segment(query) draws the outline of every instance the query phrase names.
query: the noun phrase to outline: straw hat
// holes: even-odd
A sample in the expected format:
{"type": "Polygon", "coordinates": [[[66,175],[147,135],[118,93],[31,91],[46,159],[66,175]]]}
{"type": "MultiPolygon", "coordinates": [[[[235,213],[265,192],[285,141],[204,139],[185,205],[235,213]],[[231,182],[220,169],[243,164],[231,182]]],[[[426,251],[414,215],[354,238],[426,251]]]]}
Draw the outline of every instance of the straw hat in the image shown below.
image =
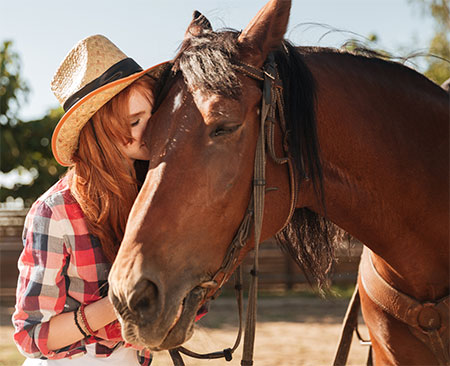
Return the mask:
{"type": "Polygon", "coordinates": [[[86,38],[77,43],[68,54],[59,67],[51,82],[51,89],[66,112],[58,123],[54,131],[52,139],[52,150],[57,162],[64,166],[73,165],[72,157],[78,146],[79,135],[82,128],[97,111],[112,98],[125,88],[144,74],[148,74],[154,78],[158,78],[164,70],[168,63],[166,62],[144,70],[133,60],[129,58],[108,39],[101,35],[95,35],[86,38]]]}

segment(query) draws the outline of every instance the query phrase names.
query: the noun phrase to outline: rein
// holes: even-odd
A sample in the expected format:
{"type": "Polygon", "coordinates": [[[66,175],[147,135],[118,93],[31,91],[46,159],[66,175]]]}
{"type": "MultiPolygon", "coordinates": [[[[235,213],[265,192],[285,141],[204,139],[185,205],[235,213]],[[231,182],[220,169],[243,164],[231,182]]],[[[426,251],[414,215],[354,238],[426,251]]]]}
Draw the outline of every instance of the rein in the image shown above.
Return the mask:
{"type": "MultiPolygon", "coordinates": [[[[254,264],[250,272],[251,276],[244,337],[244,345],[241,366],[253,366],[253,359],[257,306],[259,255],[259,246],[261,234],[264,210],[264,202],[266,190],[265,170],[266,164],[266,144],[269,156],[278,164],[288,164],[289,170],[291,193],[290,211],[281,231],[291,220],[297,201],[297,189],[294,166],[288,152],[288,147],[286,139],[286,125],[282,92],[282,83],[279,77],[273,55],[270,53],[262,69],[258,69],[250,65],[235,60],[233,66],[238,71],[251,78],[263,82],[263,91],[259,134],[256,149],[254,166],[253,187],[253,193],[244,217],[228,249],[221,266],[211,280],[199,285],[210,290],[205,294],[205,299],[212,298],[233,273],[241,258],[241,251],[247,244],[250,238],[251,227],[253,223],[255,245],[254,250],[254,264]],[[275,152],[274,136],[277,109],[279,117],[279,124],[283,137],[283,150],[287,156],[279,158],[275,152]]],[[[175,366],[184,366],[180,353],[196,358],[207,359],[225,358],[228,362],[232,360],[232,355],[239,345],[241,339],[243,326],[242,281],[242,270],[239,266],[239,274],[236,278],[235,286],[239,311],[239,330],[234,346],[225,350],[206,354],[199,354],[181,347],[169,351],[175,366]]]]}

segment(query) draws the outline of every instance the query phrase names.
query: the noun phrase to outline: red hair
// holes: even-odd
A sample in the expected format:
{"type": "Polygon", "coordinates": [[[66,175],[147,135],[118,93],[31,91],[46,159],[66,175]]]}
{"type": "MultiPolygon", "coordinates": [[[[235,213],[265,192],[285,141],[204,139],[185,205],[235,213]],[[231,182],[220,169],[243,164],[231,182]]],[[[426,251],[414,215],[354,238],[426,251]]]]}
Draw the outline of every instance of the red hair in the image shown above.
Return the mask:
{"type": "Polygon", "coordinates": [[[136,90],[147,98],[153,106],[153,95],[152,91],[154,84],[153,80],[145,75],[123,90],[96,112],[80,132],[78,148],[73,157],[74,165],[69,171],[70,189],[80,206],[86,218],[89,232],[99,239],[104,253],[111,263],[115,257],[124,233],[126,222],[133,203],[138,193],[138,183],[132,161],[119,149],[118,144],[125,144],[132,141],[131,129],[128,119],[128,103],[131,92],[136,90]]]}

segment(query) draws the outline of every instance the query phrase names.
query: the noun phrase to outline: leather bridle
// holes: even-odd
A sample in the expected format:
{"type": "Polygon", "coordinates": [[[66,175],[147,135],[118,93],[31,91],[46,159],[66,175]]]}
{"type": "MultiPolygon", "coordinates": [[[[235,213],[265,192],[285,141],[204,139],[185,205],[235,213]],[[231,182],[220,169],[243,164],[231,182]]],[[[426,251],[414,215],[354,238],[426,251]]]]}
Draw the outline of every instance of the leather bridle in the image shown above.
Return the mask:
{"type": "MultiPolygon", "coordinates": [[[[261,70],[240,61],[233,61],[233,67],[242,74],[259,81],[263,82],[262,104],[260,114],[260,129],[256,149],[254,166],[253,187],[253,193],[244,217],[227,251],[221,266],[208,282],[203,282],[200,286],[208,289],[205,300],[212,298],[232,275],[242,259],[242,250],[249,242],[252,225],[254,230],[254,261],[252,270],[250,271],[251,277],[248,300],[244,340],[244,345],[241,366],[253,366],[253,356],[255,332],[258,284],[258,268],[259,246],[262,227],[266,186],[265,174],[266,160],[266,146],[268,155],[278,164],[288,164],[289,170],[291,194],[289,213],[280,231],[284,229],[291,219],[295,209],[297,200],[297,181],[293,163],[288,151],[288,146],[286,136],[286,122],[284,113],[283,88],[277,69],[273,54],[270,54],[261,70]],[[283,138],[283,149],[286,156],[280,158],[276,156],[275,147],[275,129],[277,110],[279,118],[278,122],[283,138]]],[[[193,357],[205,359],[224,358],[228,361],[232,360],[232,355],[239,345],[243,328],[242,281],[242,270],[239,268],[235,286],[237,293],[237,297],[239,312],[239,330],[234,346],[222,351],[205,354],[199,354],[181,347],[169,351],[175,366],[184,366],[180,353],[193,357]]]]}

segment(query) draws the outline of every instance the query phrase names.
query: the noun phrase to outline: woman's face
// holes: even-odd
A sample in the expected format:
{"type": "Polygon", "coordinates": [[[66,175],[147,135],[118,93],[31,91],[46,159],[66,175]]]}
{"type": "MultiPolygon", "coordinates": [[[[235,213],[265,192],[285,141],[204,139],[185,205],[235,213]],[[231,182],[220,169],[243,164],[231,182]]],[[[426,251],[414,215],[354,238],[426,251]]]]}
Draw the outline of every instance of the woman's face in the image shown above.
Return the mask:
{"type": "Polygon", "coordinates": [[[128,102],[128,108],[129,112],[127,121],[130,124],[133,141],[122,146],[122,149],[129,158],[133,160],[149,160],[150,156],[149,150],[144,141],[144,133],[151,115],[152,104],[147,97],[137,90],[133,90],[130,95],[128,102]]]}

